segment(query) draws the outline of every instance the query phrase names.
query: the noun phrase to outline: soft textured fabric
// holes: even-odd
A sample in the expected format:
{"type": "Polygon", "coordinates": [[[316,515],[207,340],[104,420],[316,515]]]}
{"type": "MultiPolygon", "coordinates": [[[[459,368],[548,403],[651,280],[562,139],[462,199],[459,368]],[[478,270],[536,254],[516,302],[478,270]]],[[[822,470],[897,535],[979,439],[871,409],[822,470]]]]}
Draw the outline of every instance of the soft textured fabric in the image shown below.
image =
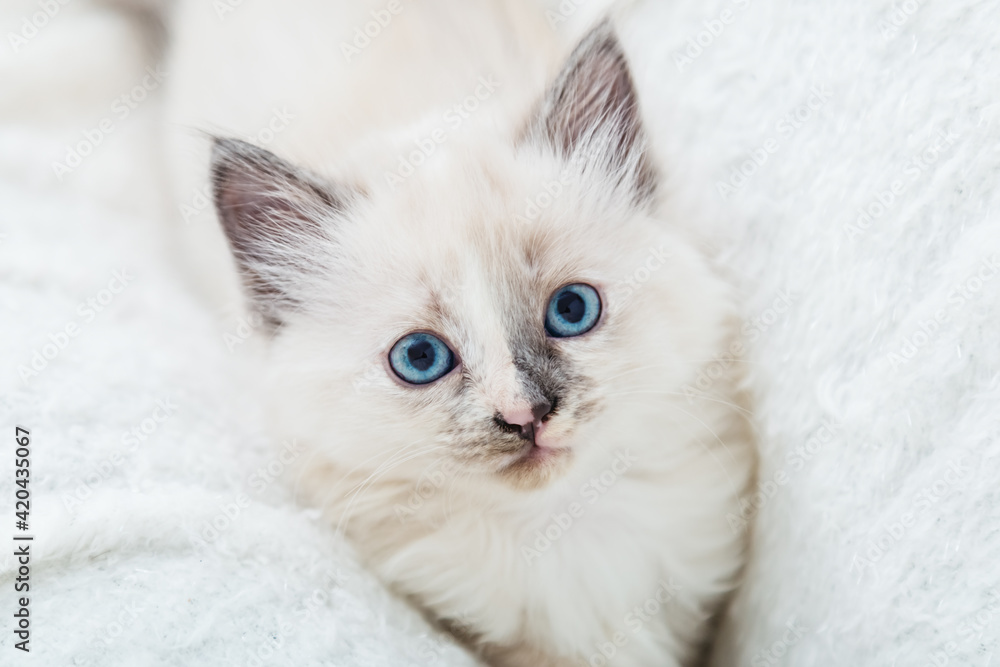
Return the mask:
{"type": "Polygon", "coordinates": [[[741,519],[756,521],[746,582],[723,633],[719,666],[991,665],[1000,635],[1000,500],[997,482],[1000,477],[1000,231],[996,185],[1000,167],[997,86],[1000,52],[994,36],[1000,8],[993,2],[858,2],[647,2],[624,23],[645,98],[677,196],[715,209],[723,266],[744,292],[745,341],[761,455],[758,491],[741,519]]]}

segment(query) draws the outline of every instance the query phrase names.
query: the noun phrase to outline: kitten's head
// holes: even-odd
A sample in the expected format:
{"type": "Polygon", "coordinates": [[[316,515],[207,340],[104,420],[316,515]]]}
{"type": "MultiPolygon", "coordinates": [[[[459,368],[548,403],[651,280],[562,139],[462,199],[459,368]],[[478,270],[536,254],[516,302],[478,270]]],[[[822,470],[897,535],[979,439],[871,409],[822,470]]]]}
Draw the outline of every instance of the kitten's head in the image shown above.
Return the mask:
{"type": "Polygon", "coordinates": [[[519,489],[541,487],[579,462],[641,438],[655,439],[677,419],[664,405],[676,400],[696,365],[714,354],[724,313],[722,290],[694,251],[650,217],[655,191],[636,95],[625,58],[610,28],[603,24],[580,45],[518,134],[498,137],[495,128],[466,127],[455,133],[405,179],[359,174],[349,183],[334,183],[288,164],[266,151],[238,141],[217,140],[212,158],[216,205],[251,298],[273,328],[272,367],[288,428],[315,441],[321,452],[343,468],[415,477],[430,466],[447,460],[477,484],[519,489]]]}

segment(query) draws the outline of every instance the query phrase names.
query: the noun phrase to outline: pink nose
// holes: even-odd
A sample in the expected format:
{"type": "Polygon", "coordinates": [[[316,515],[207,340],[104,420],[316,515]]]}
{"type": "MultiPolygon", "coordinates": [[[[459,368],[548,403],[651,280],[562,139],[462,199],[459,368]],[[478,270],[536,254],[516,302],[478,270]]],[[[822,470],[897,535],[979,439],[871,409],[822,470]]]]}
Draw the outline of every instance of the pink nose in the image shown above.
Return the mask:
{"type": "Polygon", "coordinates": [[[544,419],[552,412],[551,405],[548,401],[543,401],[530,407],[527,403],[522,403],[510,409],[503,411],[500,415],[501,422],[512,431],[517,432],[521,438],[536,442],[546,425],[544,419]]]}
{"type": "Polygon", "coordinates": [[[502,412],[501,417],[506,423],[523,427],[535,421],[534,411],[530,406],[525,403],[513,409],[502,412]]]}

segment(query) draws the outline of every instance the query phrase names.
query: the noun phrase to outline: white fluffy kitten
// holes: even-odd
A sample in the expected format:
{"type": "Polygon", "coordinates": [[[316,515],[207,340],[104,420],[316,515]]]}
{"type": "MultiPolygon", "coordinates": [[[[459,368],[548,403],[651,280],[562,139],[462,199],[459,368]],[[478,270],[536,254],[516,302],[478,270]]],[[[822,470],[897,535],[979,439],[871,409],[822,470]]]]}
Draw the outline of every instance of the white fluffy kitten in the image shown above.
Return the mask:
{"type": "MultiPolygon", "coordinates": [[[[714,615],[739,576],[744,544],[727,522],[752,478],[753,456],[733,377],[719,377],[706,395],[683,391],[712,362],[729,357],[734,325],[727,287],[683,236],[659,219],[656,180],[627,63],[610,25],[601,24],[577,47],[546,92],[528,108],[550,61],[547,32],[528,8],[512,2],[400,2],[401,11],[357,54],[341,48],[372,15],[311,0],[266,4],[249,0],[221,20],[192,4],[182,6],[175,25],[173,110],[176,122],[246,136],[283,105],[297,119],[268,146],[280,155],[237,139],[216,139],[210,160],[212,195],[245,286],[270,335],[267,365],[279,431],[308,443],[313,453],[299,479],[380,576],[497,665],[683,665],[696,661],[714,615]],[[527,53],[513,44],[540,45],[527,53]]],[[[206,258],[218,250],[210,228],[195,221],[191,227],[206,258]]],[[[180,190],[182,203],[200,188],[189,180],[180,190]]],[[[181,182],[199,172],[181,159],[181,182]]]]}

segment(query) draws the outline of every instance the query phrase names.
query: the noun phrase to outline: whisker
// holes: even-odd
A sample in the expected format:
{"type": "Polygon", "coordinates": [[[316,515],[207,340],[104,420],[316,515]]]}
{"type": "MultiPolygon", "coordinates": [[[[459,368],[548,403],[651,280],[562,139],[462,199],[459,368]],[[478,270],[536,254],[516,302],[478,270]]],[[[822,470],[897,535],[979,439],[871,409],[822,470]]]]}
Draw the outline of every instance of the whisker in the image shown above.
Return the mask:
{"type": "Polygon", "coordinates": [[[735,363],[756,364],[761,363],[737,357],[714,357],[707,359],[685,359],[681,361],[666,362],[654,364],[646,364],[632,368],[616,375],[607,378],[603,378],[602,381],[607,382],[623,377],[630,374],[646,370],[652,370],[657,368],[670,367],[674,367],[680,365],[688,365],[707,364],[715,362],[726,362],[735,363]]]}
{"type": "Polygon", "coordinates": [[[371,487],[375,481],[397,466],[436,450],[446,448],[442,445],[431,445],[427,447],[410,453],[406,456],[384,463],[366,477],[362,482],[355,486],[347,505],[342,512],[336,528],[337,532],[343,534],[352,515],[355,504],[366,489],[371,487]]]}
{"type": "MultiPolygon", "coordinates": [[[[634,390],[611,392],[604,395],[607,397],[654,394],[687,397],[685,393],[667,390],[651,390],[640,389],[634,390]]],[[[711,395],[701,392],[696,394],[697,398],[702,399],[721,404],[739,411],[748,417],[755,417],[754,413],[750,410],[731,401],[713,397],[711,395]]]]}
{"type": "MultiPolygon", "coordinates": [[[[720,444],[727,453],[734,464],[738,463],[737,462],[730,449],[717,433],[700,419],[694,415],[678,406],[671,404],[666,404],[671,407],[689,416],[703,426],[720,444]]],[[[728,469],[718,459],[713,451],[706,445],[699,440],[699,442],[722,469],[726,475],[734,495],[739,495],[739,491],[728,469]]]]}

